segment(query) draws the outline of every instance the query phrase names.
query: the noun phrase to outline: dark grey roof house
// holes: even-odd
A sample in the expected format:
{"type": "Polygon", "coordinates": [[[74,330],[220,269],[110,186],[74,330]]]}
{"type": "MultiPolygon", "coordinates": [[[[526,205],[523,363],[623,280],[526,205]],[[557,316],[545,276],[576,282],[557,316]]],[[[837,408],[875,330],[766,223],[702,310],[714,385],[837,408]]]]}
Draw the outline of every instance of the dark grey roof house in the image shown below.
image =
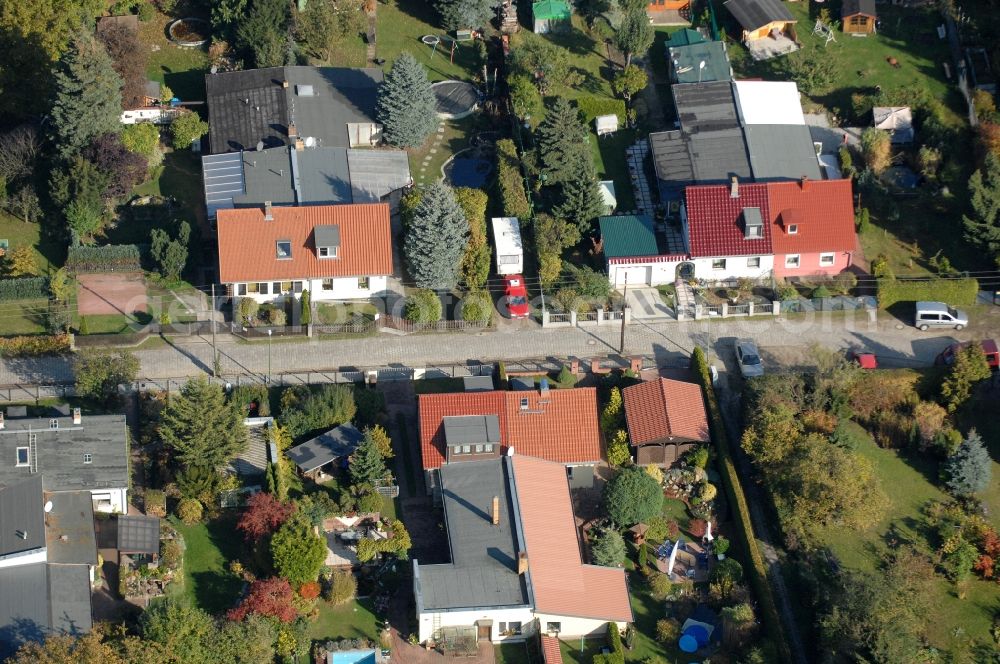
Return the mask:
{"type": "Polygon", "coordinates": [[[350,456],[360,445],[364,441],[364,436],[357,428],[350,424],[342,424],[319,436],[287,450],[285,454],[292,460],[303,474],[313,473],[319,470],[324,466],[337,460],[350,456]]]}
{"type": "Polygon", "coordinates": [[[129,463],[125,415],[81,415],[77,408],[72,415],[46,418],[25,417],[0,419],[0,484],[40,475],[44,490],[48,492],[75,491],[89,491],[101,510],[127,512],[127,492],[129,485],[129,463]]]}

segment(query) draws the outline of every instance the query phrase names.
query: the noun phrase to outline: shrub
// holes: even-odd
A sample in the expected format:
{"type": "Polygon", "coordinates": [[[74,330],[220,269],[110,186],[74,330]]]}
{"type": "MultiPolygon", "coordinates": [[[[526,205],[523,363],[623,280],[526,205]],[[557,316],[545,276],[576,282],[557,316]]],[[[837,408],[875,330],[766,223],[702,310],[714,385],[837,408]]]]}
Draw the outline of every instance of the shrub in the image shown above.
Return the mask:
{"type": "Polygon", "coordinates": [[[0,338],[0,354],[4,357],[21,357],[60,354],[70,352],[70,346],[69,337],[66,333],[48,336],[23,336],[0,338]]]}
{"type": "Polygon", "coordinates": [[[707,531],[707,522],[702,519],[696,518],[689,521],[687,529],[692,536],[696,538],[700,538],[704,536],[707,531]]]}
{"type": "Polygon", "coordinates": [[[663,541],[668,536],[668,524],[666,518],[662,515],[656,515],[647,520],[646,524],[647,526],[646,539],[650,541],[657,542],[663,541]]]}
{"type": "Polygon", "coordinates": [[[824,285],[820,285],[814,289],[812,293],[812,297],[817,299],[822,298],[830,298],[831,294],[830,290],[824,285]]]}
{"type": "Polygon", "coordinates": [[[12,301],[30,299],[44,298],[48,296],[48,279],[45,277],[25,277],[27,278],[5,279],[0,279],[0,301],[12,301]]]}
{"type": "Polygon", "coordinates": [[[256,405],[257,416],[262,417],[271,416],[268,390],[264,385],[258,384],[242,384],[233,388],[228,396],[229,402],[237,405],[244,416],[248,417],[253,410],[252,406],[256,405]]]}
{"type": "Polygon", "coordinates": [[[483,323],[487,323],[491,320],[493,311],[493,303],[488,292],[483,290],[473,290],[468,292],[462,302],[462,306],[461,311],[463,320],[470,322],[483,323]]]}
{"type": "Polygon", "coordinates": [[[280,308],[273,308],[268,313],[268,323],[272,326],[282,327],[286,325],[286,314],[284,310],[280,308]]]}
{"type": "Polygon", "coordinates": [[[238,300],[237,310],[240,318],[243,323],[252,324],[255,320],[259,311],[260,307],[259,303],[252,298],[245,297],[238,300]]]}
{"type": "Polygon", "coordinates": [[[652,573],[649,579],[650,595],[657,601],[665,601],[673,595],[673,584],[670,579],[666,574],[657,571],[652,573]]]}
{"type": "Polygon", "coordinates": [[[829,287],[840,294],[846,295],[857,286],[858,280],[856,275],[852,272],[848,271],[844,271],[834,276],[829,287]]]}
{"type": "Polygon", "coordinates": [[[572,373],[568,365],[563,365],[556,379],[559,384],[563,386],[568,387],[575,385],[578,381],[578,377],[572,373]]]}
{"type": "Polygon", "coordinates": [[[204,122],[195,111],[182,113],[171,122],[170,129],[172,140],[172,144],[175,149],[186,149],[191,148],[194,141],[207,133],[209,129],[208,123],[204,122]]]}
{"type": "Polygon", "coordinates": [[[730,546],[730,541],[724,537],[720,536],[715,539],[713,545],[713,549],[716,554],[725,554],[729,550],[730,546]]]}
{"type": "Polygon", "coordinates": [[[624,429],[620,429],[615,434],[612,439],[608,444],[607,453],[608,463],[613,466],[621,466],[631,460],[631,451],[629,446],[627,433],[624,429]]]}
{"type": "Polygon", "coordinates": [[[979,288],[979,282],[974,278],[950,279],[930,279],[902,280],[891,277],[878,278],[878,303],[881,308],[886,309],[898,302],[935,301],[942,301],[954,306],[970,306],[975,304],[979,288]]]}
{"type": "Polygon", "coordinates": [[[709,451],[707,446],[699,446],[690,450],[685,457],[685,461],[691,465],[702,469],[706,468],[709,460],[709,451]]]}
{"type": "Polygon", "coordinates": [[[531,209],[520,168],[520,162],[514,142],[509,139],[503,139],[496,143],[498,191],[504,216],[517,217],[523,219],[530,217],[531,209]]]}
{"type": "Polygon", "coordinates": [[[301,312],[300,319],[300,325],[309,325],[311,322],[311,297],[307,288],[302,293],[300,299],[301,312]]]}
{"type": "Polygon", "coordinates": [[[586,123],[592,123],[596,117],[603,115],[616,115],[618,118],[619,125],[624,125],[626,120],[626,106],[624,100],[595,97],[581,97],[576,100],[576,104],[586,123]]]}
{"type": "Polygon", "coordinates": [[[102,246],[87,246],[71,247],[68,252],[66,267],[76,273],[99,272],[124,272],[141,270],[141,257],[139,249],[136,245],[106,245],[102,246]]]}
{"type": "Polygon", "coordinates": [[[334,570],[328,579],[323,589],[323,598],[327,601],[335,605],[343,604],[353,599],[355,596],[357,588],[357,582],[352,572],[348,570],[334,570]]]}
{"type": "Polygon", "coordinates": [[[148,2],[144,2],[138,5],[138,19],[142,22],[147,22],[151,20],[155,17],[155,11],[152,5],[148,2]]]}
{"type": "Polygon", "coordinates": [[[320,594],[320,584],[317,582],[308,582],[301,585],[299,589],[299,596],[306,600],[316,599],[320,594]]]}
{"type": "Polygon", "coordinates": [[[183,523],[190,525],[200,522],[203,516],[203,506],[201,502],[192,498],[181,499],[177,507],[176,513],[183,523]]]}
{"type": "Polygon", "coordinates": [[[618,531],[610,529],[603,529],[597,536],[596,541],[592,544],[591,551],[594,563],[606,567],[617,567],[624,561],[626,554],[625,544],[621,535],[618,531]]]}
{"type": "Polygon", "coordinates": [[[411,294],[406,301],[404,315],[406,320],[416,323],[429,323],[436,322],[441,319],[442,309],[441,300],[434,291],[427,289],[420,289],[411,294]]]}
{"type": "Polygon", "coordinates": [[[381,495],[377,492],[371,491],[361,495],[358,500],[358,511],[363,514],[369,514],[380,513],[384,507],[381,495]]]}
{"type": "Polygon", "coordinates": [[[680,635],[680,626],[677,620],[664,618],[657,621],[656,626],[656,637],[657,641],[665,645],[675,645],[680,635]]]}
{"type": "Polygon", "coordinates": [[[162,517],[166,517],[166,499],[163,491],[154,489],[147,489],[144,494],[144,505],[146,514],[150,516],[162,517]]]}

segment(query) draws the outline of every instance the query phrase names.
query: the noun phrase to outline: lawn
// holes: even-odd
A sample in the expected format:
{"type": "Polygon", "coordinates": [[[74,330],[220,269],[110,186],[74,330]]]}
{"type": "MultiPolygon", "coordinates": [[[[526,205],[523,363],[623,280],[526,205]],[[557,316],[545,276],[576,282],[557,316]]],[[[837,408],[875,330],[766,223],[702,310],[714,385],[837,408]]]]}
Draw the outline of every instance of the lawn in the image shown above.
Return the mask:
{"type": "Polygon", "coordinates": [[[21,300],[0,302],[0,336],[33,335],[47,334],[44,323],[44,316],[48,307],[48,301],[44,299],[21,300]]]}
{"type": "Polygon", "coordinates": [[[5,211],[0,211],[0,238],[8,241],[9,251],[21,246],[28,245],[32,247],[35,253],[38,274],[45,274],[61,265],[65,259],[65,246],[41,234],[40,224],[34,223],[27,223],[11,215],[5,211]]]}
{"type": "Polygon", "coordinates": [[[151,80],[166,84],[178,98],[184,101],[205,101],[204,75],[208,72],[210,64],[206,48],[182,48],[171,43],[166,36],[166,27],[173,18],[157,12],[151,21],[140,24],[140,41],[150,49],[147,67],[147,77],[151,80]]]}
{"type": "Polygon", "coordinates": [[[614,180],[618,209],[624,211],[636,209],[626,156],[626,149],[634,144],[636,140],[636,132],[632,129],[621,129],[613,134],[604,136],[599,138],[594,131],[590,131],[590,142],[598,177],[602,180],[614,180]]]}
{"type": "Polygon", "coordinates": [[[173,228],[175,219],[186,220],[193,223],[204,223],[204,208],[200,156],[189,150],[169,151],[165,156],[163,164],[156,169],[149,180],[136,188],[132,194],[139,196],[159,196],[176,199],[176,208],[164,209],[159,206],[138,206],[123,214],[118,226],[106,233],[108,241],[112,243],[149,243],[149,234],[153,228],[173,228]]]}
{"type": "Polygon", "coordinates": [[[411,174],[417,184],[428,184],[440,181],[443,176],[441,168],[452,155],[469,146],[469,139],[481,122],[477,113],[461,119],[442,121],[440,126],[444,128],[444,132],[433,134],[423,146],[408,150],[411,174]]]}
{"type": "MultiPolygon", "coordinates": [[[[884,518],[872,528],[864,532],[836,527],[829,527],[818,530],[820,544],[826,544],[843,567],[872,571],[876,570],[888,531],[896,539],[912,539],[926,549],[926,523],[921,510],[929,502],[950,498],[931,481],[937,481],[938,463],[924,457],[900,454],[896,451],[879,448],[869,439],[857,451],[871,461],[891,502],[891,506],[884,518]]],[[[958,599],[954,584],[937,574],[933,582],[934,596],[930,604],[937,608],[927,621],[929,639],[932,645],[947,651],[953,643],[956,630],[962,630],[971,639],[990,640],[989,631],[992,626],[995,608],[1000,602],[1000,586],[977,579],[969,582],[965,600],[958,599]]],[[[994,463],[993,480],[986,502],[992,502],[1000,493],[1000,464],[994,463]]],[[[998,446],[993,444],[994,457],[998,446]]]]}
{"type": "Polygon", "coordinates": [[[189,526],[172,519],[173,524],[185,539],[184,567],[185,579],[183,593],[199,607],[213,614],[220,613],[232,607],[239,596],[243,583],[239,578],[229,572],[228,563],[239,558],[241,550],[242,537],[235,532],[235,516],[228,514],[214,521],[189,526]]]}
{"type": "Polygon", "coordinates": [[[345,324],[352,321],[357,315],[367,320],[373,320],[377,310],[373,304],[367,303],[318,303],[316,307],[316,322],[320,324],[332,325],[337,324],[345,324]]]}
{"type": "Polygon", "coordinates": [[[522,29],[512,40],[512,50],[516,50],[519,43],[525,43],[532,40],[545,40],[569,50],[571,56],[571,71],[583,78],[579,84],[571,86],[554,81],[548,95],[577,99],[581,97],[613,97],[610,82],[612,69],[604,42],[599,38],[589,33],[582,18],[575,14],[572,18],[573,30],[554,32],[543,35],[538,35],[526,29],[522,29]]]}
{"type": "MultiPolygon", "coordinates": [[[[131,315],[121,314],[85,315],[87,329],[85,334],[113,334],[137,332],[142,327],[151,322],[152,318],[147,312],[137,312],[131,315]]],[[[83,323],[78,321],[77,328],[83,323]]]]}
{"type": "Polygon", "coordinates": [[[453,63],[450,56],[450,43],[443,38],[436,51],[419,40],[426,35],[445,36],[445,31],[439,26],[439,17],[432,3],[425,0],[387,0],[378,4],[377,13],[377,38],[376,49],[377,57],[386,60],[384,68],[386,72],[398,56],[405,51],[411,53],[427,70],[429,78],[433,81],[456,79],[467,80],[472,78],[476,57],[474,41],[456,43],[453,63]]]}
{"type": "MultiPolygon", "coordinates": [[[[357,600],[338,606],[333,606],[321,599],[317,605],[319,615],[317,619],[309,623],[307,637],[312,641],[363,638],[374,642],[378,640],[379,626],[378,621],[374,613],[371,600],[366,598],[357,600]]],[[[310,662],[310,658],[307,654],[299,660],[304,663],[310,662]]]]}
{"type": "Polygon", "coordinates": [[[528,653],[527,645],[523,642],[515,643],[504,643],[496,645],[494,652],[495,656],[496,664],[540,664],[533,662],[528,653]]]}

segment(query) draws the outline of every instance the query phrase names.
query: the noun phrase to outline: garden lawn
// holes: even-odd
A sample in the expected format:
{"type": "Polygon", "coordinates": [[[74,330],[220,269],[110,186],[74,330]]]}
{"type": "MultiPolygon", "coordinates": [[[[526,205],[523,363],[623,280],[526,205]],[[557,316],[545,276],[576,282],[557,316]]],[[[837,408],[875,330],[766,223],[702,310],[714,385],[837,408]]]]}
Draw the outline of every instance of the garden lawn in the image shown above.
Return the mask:
{"type": "Polygon", "coordinates": [[[613,134],[600,137],[592,130],[589,136],[595,164],[600,180],[610,180],[614,182],[618,210],[635,210],[635,204],[631,181],[629,174],[626,153],[626,149],[636,143],[636,133],[634,129],[621,129],[613,134]]]}
{"type": "Polygon", "coordinates": [[[35,335],[47,334],[44,323],[44,316],[48,307],[48,301],[43,298],[33,299],[0,302],[0,336],[35,335]]]}
{"type": "Polygon", "coordinates": [[[194,226],[200,222],[203,226],[205,217],[200,157],[189,149],[168,152],[162,165],[155,170],[148,181],[135,188],[133,194],[137,196],[161,196],[176,199],[177,208],[170,211],[154,206],[136,206],[134,210],[124,212],[118,226],[106,233],[109,243],[122,244],[147,244],[152,228],[175,228],[174,220],[186,220],[194,226]],[[141,207],[151,207],[145,211],[141,207]]]}
{"type": "Polygon", "coordinates": [[[548,94],[553,97],[558,96],[574,99],[585,97],[598,97],[609,98],[613,97],[610,82],[612,69],[604,42],[587,32],[583,19],[575,13],[572,18],[572,30],[554,31],[541,36],[523,28],[512,40],[512,51],[516,49],[519,43],[525,43],[532,40],[546,40],[569,51],[571,71],[582,76],[582,82],[574,87],[554,81],[548,94]]]}
{"type": "MultiPolygon", "coordinates": [[[[312,641],[364,638],[377,643],[379,626],[373,610],[372,600],[366,598],[354,600],[339,606],[334,606],[323,600],[318,601],[317,607],[319,615],[317,619],[309,624],[307,635],[312,641]]],[[[307,656],[303,661],[309,661],[307,656]]]]}
{"type": "Polygon", "coordinates": [[[316,313],[317,323],[331,325],[348,323],[356,316],[361,316],[368,320],[373,320],[377,310],[373,304],[367,303],[318,303],[316,307],[316,313]]]}
{"type": "Polygon", "coordinates": [[[535,664],[529,656],[526,644],[522,642],[516,643],[503,643],[495,646],[495,658],[496,664],[535,664]]]}
{"type": "Polygon", "coordinates": [[[194,604],[211,613],[218,614],[232,607],[239,597],[243,582],[228,570],[229,563],[239,558],[243,538],[235,530],[235,514],[227,514],[213,521],[188,526],[172,518],[173,524],[184,538],[186,547],[184,555],[184,593],[194,604]]]}
{"type": "Polygon", "coordinates": [[[183,101],[205,101],[204,75],[209,72],[210,64],[206,47],[192,48],[182,48],[169,41],[166,36],[167,25],[174,19],[156,11],[153,19],[145,23],[140,22],[140,40],[150,50],[148,58],[147,75],[151,80],[166,84],[176,96],[183,101]]]}
{"type": "MultiPolygon", "coordinates": [[[[887,531],[891,528],[895,539],[913,539],[921,549],[927,550],[935,544],[927,542],[928,531],[921,509],[930,501],[949,500],[948,496],[933,483],[937,481],[937,464],[932,460],[917,456],[903,456],[895,451],[880,448],[869,438],[857,451],[872,462],[876,473],[891,502],[891,506],[883,519],[871,529],[862,532],[838,527],[826,527],[817,531],[820,544],[828,547],[843,567],[876,572],[887,531]]],[[[990,634],[995,608],[1000,602],[1000,588],[997,584],[975,578],[969,582],[965,600],[958,599],[954,585],[939,574],[934,576],[934,595],[930,602],[934,612],[926,619],[930,644],[946,651],[953,643],[956,630],[963,630],[968,638],[986,641],[991,639],[990,634]]],[[[1000,464],[994,463],[993,484],[989,493],[995,497],[1000,486],[1000,464]]]]}
{"type": "Polygon", "coordinates": [[[34,223],[27,223],[11,215],[5,211],[0,210],[0,239],[6,239],[10,250],[26,245],[31,246],[34,251],[37,269],[37,274],[46,274],[64,263],[66,250],[64,246],[41,234],[40,224],[34,223]]]}
{"type": "Polygon", "coordinates": [[[411,174],[418,185],[440,182],[443,176],[442,168],[446,161],[456,153],[468,147],[470,137],[474,134],[480,118],[477,113],[466,117],[455,120],[443,120],[440,125],[445,131],[441,133],[433,133],[422,147],[408,149],[411,174]]]}
{"type": "Polygon", "coordinates": [[[376,49],[377,57],[387,61],[383,68],[387,72],[395,60],[403,51],[409,52],[426,68],[429,78],[433,81],[457,79],[469,80],[474,76],[475,50],[474,41],[457,42],[453,62],[450,57],[450,43],[442,39],[435,50],[419,40],[426,35],[445,37],[447,32],[439,25],[439,17],[432,3],[425,0],[387,0],[378,4],[377,13],[377,38],[376,49]]]}

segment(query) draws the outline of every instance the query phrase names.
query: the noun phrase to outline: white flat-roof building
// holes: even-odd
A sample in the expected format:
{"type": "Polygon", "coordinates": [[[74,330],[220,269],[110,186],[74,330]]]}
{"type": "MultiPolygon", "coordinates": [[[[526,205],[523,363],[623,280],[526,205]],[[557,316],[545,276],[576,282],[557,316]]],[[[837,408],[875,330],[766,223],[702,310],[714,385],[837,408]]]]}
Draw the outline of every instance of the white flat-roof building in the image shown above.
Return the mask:
{"type": "Polygon", "coordinates": [[[802,109],[800,96],[796,83],[785,81],[734,81],[733,85],[735,98],[741,124],[746,125],[805,125],[805,120],[802,109]]]}

